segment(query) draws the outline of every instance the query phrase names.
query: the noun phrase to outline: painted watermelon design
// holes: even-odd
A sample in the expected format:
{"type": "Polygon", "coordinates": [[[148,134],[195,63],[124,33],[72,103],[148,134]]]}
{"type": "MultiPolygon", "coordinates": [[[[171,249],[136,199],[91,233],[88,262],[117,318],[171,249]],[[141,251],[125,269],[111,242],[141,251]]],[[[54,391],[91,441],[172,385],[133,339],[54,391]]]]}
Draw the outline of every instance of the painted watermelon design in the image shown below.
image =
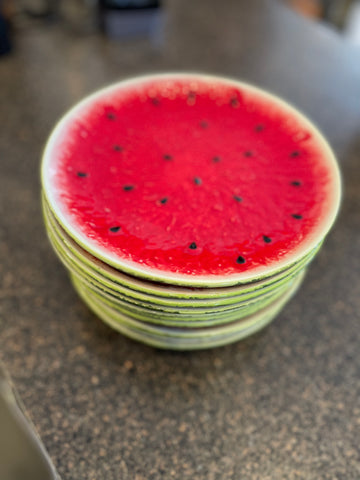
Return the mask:
{"type": "Polygon", "coordinates": [[[54,214],[70,235],[90,253],[121,270],[151,280],[182,285],[201,286],[227,286],[269,276],[301,259],[321,242],[335,219],[340,199],[340,180],[336,162],[328,145],[313,125],[286,103],[249,85],[205,75],[166,74],[138,78],[109,87],[84,100],[62,119],[51,136],[45,151],[42,169],[43,188],[48,203],[54,214]]]}

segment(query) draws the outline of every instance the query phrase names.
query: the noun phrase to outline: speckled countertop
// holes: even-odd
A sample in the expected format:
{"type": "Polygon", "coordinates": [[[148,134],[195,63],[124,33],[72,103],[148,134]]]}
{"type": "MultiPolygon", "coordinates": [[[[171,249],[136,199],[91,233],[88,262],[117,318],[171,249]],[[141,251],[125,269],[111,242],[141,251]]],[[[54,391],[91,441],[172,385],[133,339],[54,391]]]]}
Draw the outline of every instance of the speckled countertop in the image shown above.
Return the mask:
{"type": "Polygon", "coordinates": [[[130,40],[123,43],[106,39],[68,19],[49,25],[21,22],[16,32],[16,48],[11,56],[0,58],[0,280],[0,359],[6,364],[23,401],[63,480],[234,479],[285,480],[358,480],[360,476],[360,348],[360,51],[345,44],[337,33],[298,17],[275,1],[168,0],[162,41],[130,40]],[[337,153],[343,173],[344,197],[340,216],[300,291],[271,326],[249,339],[227,347],[194,353],[174,353],[145,347],[119,335],[100,322],[78,299],[63,269],[49,246],[42,224],[39,196],[39,159],[46,137],[60,115],[82,96],[103,85],[134,74],[169,70],[195,70],[223,74],[250,81],[278,93],[302,109],[320,126],[337,153]]]}

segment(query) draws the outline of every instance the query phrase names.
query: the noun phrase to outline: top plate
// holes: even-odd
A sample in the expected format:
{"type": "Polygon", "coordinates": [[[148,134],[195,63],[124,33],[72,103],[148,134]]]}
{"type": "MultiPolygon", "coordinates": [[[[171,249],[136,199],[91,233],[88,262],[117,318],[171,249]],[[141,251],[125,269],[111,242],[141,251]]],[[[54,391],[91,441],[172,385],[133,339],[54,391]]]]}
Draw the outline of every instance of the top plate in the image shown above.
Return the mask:
{"type": "Polygon", "coordinates": [[[42,183],[49,206],[66,231],[84,248],[107,263],[133,275],[171,284],[206,287],[234,285],[269,276],[299,260],[316,246],[326,234],[334,221],[340,203],[340,178],[336,161],[327,143],[313,124],[291,106],[274,96],[247,84],[212,76],[179,73],[147,76],[118,83],[88,97],[67,113],[54,129],[46,146],[42,164],[42,183]]]}

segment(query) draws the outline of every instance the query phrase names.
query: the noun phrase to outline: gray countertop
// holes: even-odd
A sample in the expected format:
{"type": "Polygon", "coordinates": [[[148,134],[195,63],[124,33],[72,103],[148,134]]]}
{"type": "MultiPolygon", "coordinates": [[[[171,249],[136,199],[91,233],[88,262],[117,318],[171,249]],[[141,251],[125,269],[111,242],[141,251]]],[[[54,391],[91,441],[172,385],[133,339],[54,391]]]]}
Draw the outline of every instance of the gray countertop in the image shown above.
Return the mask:
{"type": "Polygon", "coordinates": [[[347,45],[336,32],[299,17],[276,1],[169,0],[166,4],[165,26],[162,39],[115,41],[85,30],[68,18],[52,25],[23,22],[16,29],[16,48],[11,56],[0,58],[0,280],[0,357],[10,372],[26,408],[63,480],[234,479],[358,480],[360,476],[359,440],[360,436],[360,348],[360,51],[347,45]],[[136,74],[171,70],[192,70],[226,75],[256,83],[286,98],[310,116],[328,138],[339,159],[343,175],[344,195],[340,216],[298,293],[269,327],[245,341],[221,348],[193,353],[159,351],[134,342],[114,332],[96,318],[77,297],[64,270],[51,250],[43,226],[40,207],[39,162],[44,143],[58,116],[86,94],[113,81],[136,74]]]}

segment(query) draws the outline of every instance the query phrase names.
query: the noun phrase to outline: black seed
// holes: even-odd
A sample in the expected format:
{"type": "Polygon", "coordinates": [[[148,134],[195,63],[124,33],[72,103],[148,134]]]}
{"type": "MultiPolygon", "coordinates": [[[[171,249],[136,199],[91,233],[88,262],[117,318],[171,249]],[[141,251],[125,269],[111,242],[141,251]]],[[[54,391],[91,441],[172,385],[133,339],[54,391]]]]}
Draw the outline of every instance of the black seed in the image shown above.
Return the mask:
{"type": "Polygon", "coordinates": [[[106,115],[108,119],[113,120],[117,119],[116,118],[116,115],[114,113],[108,112],[110,113],[106,113],[108,114],[106,115]]]}
{"type": "Polygon", "coordinates": [[[238,99],[234,97],[234,99],[233,97],[230,101],[230,105],[233,107],[237,107],[239,104],[239,103],[238,99]]]}
{"type": "Polygon", "coordinates": [[[194,92],[189,92],[188,97],[189,100],[194,100],[196,97],[196,93],[194,92]]]}
{"type": "Polygon", "coordinates": [[[113,146],[113,150],[116,151],[121,151],[123,150],[123,146],[122,148],[121,146],[116,144],[116,145],[113,146]]]}
{"type": "Polygon", "coordinates": [[[85,172],[79,171],[78,173],[77,171],[77,176],[80,177],[86,177],[89,175],[85,172]]]}
{"type": "Polygon", "coordinates": [[[243,256],[239,256],[236,261],[238,264],[244,264],[246,261],[244,257],[243,256]]]}
{"type": "Polygon", "coordinates": [[[292,217],[295,219],[302,219],[303,218],[302,215],[298,214],[292,214],[292,217]]]}
{"type": "Polygon", "coordinates": [[[189,246],[190,249],[196,249],[197,247],[196,243],[194,242],[192,242],[189,246]]]}
{"type": "Polygon", "coordinates": [[[168,199],[169,198],[165,197],[161,199],[160,198],[160,203],[163,204],[167,203],[168,199]]]}
{"type": "Polygon", "coordinates": [[[260,124],[255,127],[255,131],[260,132],[264,130],[264,126],[260,124]]]}
{"type": "Polygon", "coordinates": [[[293,151],[290,155],[290,157],[296,158],[294,157],[299,157],[300,153],[299,151],[293,151]]]}
{"type": "Polygon", "coordinates": [[[299,181],[293,181],[292,180],[291,185],[298,187],[296,186],[301,186],[301,182],[299,181]]]}
{"type": "Polygon", "coordinates": [[[124,185],[123,188],[124,191],[130,191],[134,189],[134,186],[132,185],[124,185]]]}
{"type": "Polygon", "coordinates": [[[159,99],[155,97],[156,98],[152,98],[151,101],[153,105],[158,106],[160,104],[160,100],[159,99]]]}
{"type": "Polygon", "coordinates": [[[215,163],[217,163],[221,161],[221,158],[218,156],[214,156],[216,157],[213,157],[212,161],[215,163]]]}
{"type": "Polygon", "coordinates": [[[114,227],[110,227],[109,230],[114,233],[116,233],[122,228],[119,226],[112,226],[114,227]]]}
{"type": "Polygon", "coordinates": [[[254,154],[250,151],[245,151],[244,154],[245,157],[252,157],[253,155],[254,154]]]}
{"type": "Polygon", "coordinates": [[[263,238],[264,242],[267,243],[271,243],[272,239],[269,237],[264,235],[263,238]]]}
{"type": "Polygon", "coordinates": [[[163,156],[164,160],[169,160],[167,161],[172,160],[173,157],[172,156],[168,154],[164,154],[163,156]]]}
{"type": "Polygon", "coordinates": [[[240,196],[234,195],[233,199],[234,198],[237,202],[242,202],[242,198],[240,196]]]}
{"type": "Polygon", "coordinates": [[[201,185],[202,183],[202,182],[201,178],[197,177],[194,177],[194,183],[197,185],[201,185]]]}
{"type": "Polygon", "coordinates": [[[200,127],[204,129],[207,129],[209,125],[209,123],[207,121],[203,120],[200,122],[200,127]]]}

